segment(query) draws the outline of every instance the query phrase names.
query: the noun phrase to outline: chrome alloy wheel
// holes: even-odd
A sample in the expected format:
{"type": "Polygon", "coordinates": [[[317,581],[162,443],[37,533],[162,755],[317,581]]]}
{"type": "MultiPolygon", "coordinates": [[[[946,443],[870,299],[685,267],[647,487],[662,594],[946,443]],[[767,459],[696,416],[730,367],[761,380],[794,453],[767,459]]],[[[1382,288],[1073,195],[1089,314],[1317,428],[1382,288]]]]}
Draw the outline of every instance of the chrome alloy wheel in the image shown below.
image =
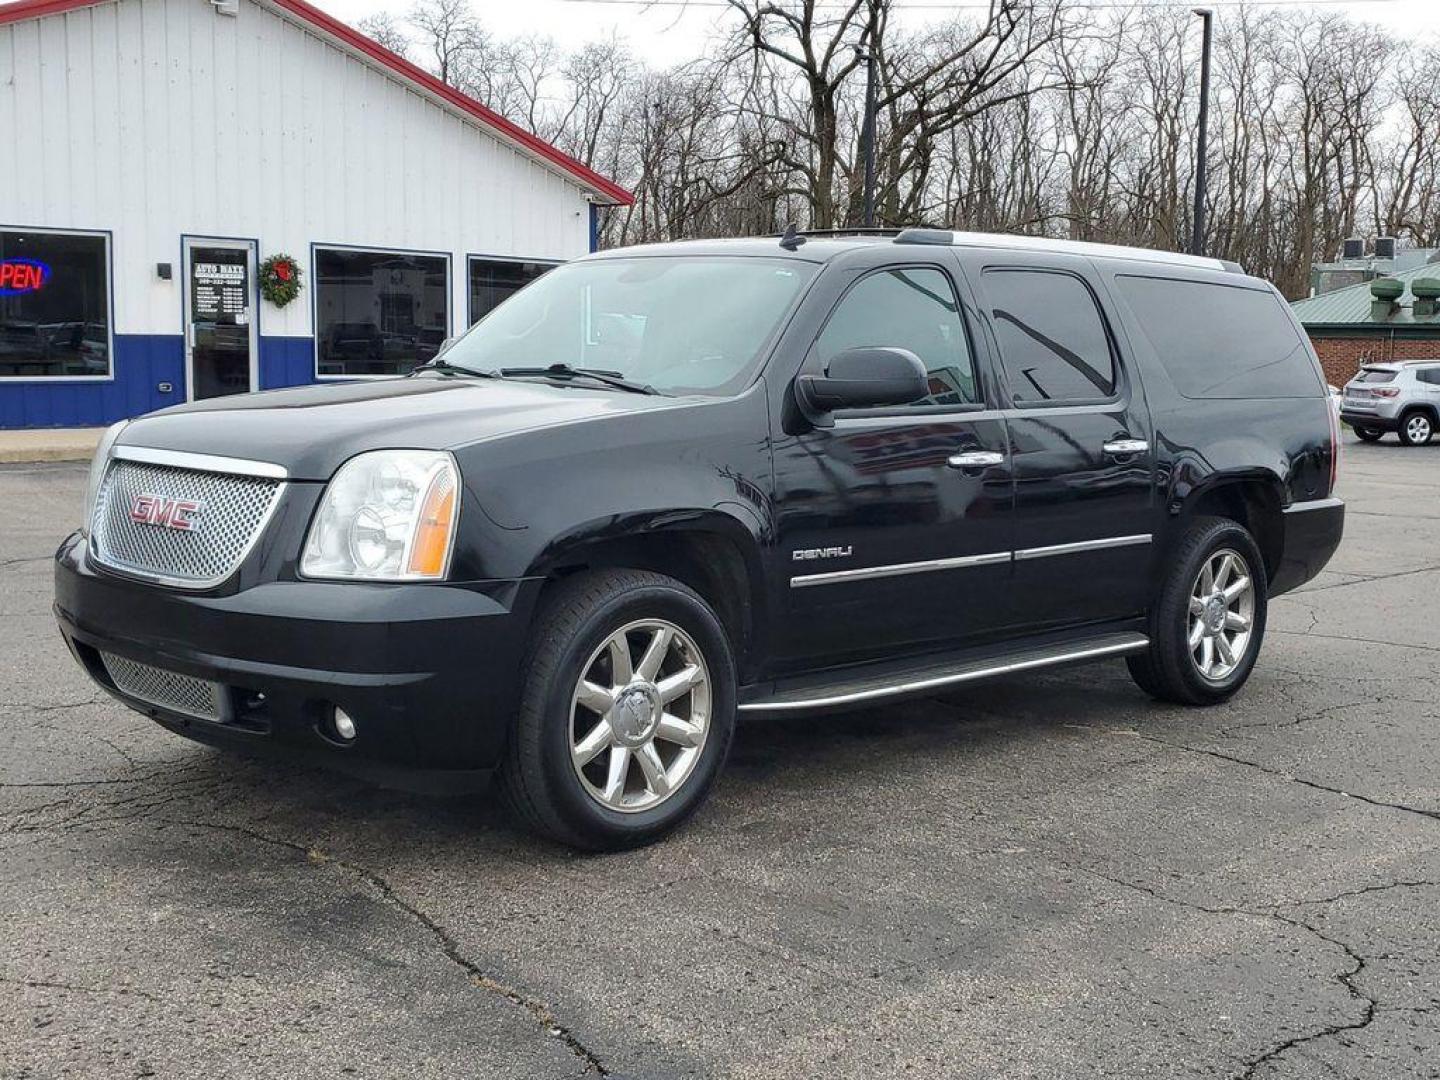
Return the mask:
{"type": "Polygon", "coordinates": [[[584,666],[572,700],[570,727],[571,761],[587,793],[601,805],[620,812],[639,812],[654,808],[677,791],[691,775],[701,755],[709,729],[712,695],[708,667],[695,642],[675,624],[657,618],[629,623],[609,636],[594,652],[584,666]]]}
{"type": "Polygon", "coordinates": [[[1245,658],[1251,643],[1255,604],[1255,592],[1250,570],[1244,558],[1232,549],[1221,549],[1207,559],[1195,582],[1189,606],[1189,626],[1188,643],[1192,660],[1201,676],[1210,681],[1222,681],[1232,674],[1245,658]]]}
{"type": "Polygon", "coordinates": [[[1423,444],[1431,438],[1432,427],[1430,419],[1425,415],[1416,413],[1406,421],[1405,427],[1407,436],[1412,443],[1423,444]]]}

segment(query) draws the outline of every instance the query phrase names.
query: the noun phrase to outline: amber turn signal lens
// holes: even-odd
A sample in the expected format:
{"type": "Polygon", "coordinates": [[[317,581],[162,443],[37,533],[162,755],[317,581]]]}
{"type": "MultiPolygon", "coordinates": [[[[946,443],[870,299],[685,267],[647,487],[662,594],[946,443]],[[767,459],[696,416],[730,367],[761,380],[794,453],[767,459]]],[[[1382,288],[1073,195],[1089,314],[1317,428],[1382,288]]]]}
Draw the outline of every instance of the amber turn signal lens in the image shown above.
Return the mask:
{"type": "Polygon", "coordinates": [[[453,533],[456,498],[455,480],[451,469],[446,468],[438,471],[432,480],[426,493],[408,564],[408,571],[412,574],[435,578],[443,576],[453,533]]]}

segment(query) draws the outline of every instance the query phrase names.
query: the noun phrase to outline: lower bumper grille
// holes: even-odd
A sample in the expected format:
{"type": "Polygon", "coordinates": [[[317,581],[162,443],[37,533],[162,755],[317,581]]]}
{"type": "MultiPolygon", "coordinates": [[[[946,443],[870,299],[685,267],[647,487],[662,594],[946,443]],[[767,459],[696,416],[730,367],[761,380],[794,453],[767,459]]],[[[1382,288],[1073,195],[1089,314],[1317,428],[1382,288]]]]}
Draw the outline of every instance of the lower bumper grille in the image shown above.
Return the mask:
{"type": "Polygon", "coordinates": [[[220,684],[155,667],[102,651],[101,658],[110,677],[121,692],[142,702],[197,718],[217,722],[223,721],[223,688],[220,684]]]}

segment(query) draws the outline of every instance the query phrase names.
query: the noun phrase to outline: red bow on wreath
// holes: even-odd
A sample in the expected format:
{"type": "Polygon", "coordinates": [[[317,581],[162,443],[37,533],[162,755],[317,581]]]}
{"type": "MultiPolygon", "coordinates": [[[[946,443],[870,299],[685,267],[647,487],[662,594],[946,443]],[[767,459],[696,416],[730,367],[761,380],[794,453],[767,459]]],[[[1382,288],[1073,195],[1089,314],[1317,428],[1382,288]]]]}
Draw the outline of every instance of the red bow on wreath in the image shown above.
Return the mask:
{"type": "Polygon", "coordinates": [[[276,275],[281,281],[286,282],[290,281],[294,272],[289,262],[278,262],[274,267],[276,275]]]}

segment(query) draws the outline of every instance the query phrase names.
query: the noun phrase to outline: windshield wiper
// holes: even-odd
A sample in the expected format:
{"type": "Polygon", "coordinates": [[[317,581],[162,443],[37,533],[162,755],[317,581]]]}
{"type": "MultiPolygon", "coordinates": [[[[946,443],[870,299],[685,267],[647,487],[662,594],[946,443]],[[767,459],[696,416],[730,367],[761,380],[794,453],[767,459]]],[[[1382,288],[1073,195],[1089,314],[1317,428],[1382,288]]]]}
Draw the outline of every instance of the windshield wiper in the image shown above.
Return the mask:
{"type": "Polygon", "coordinates": [[[485,378],[493,378],[497,377],[495,372],[476,369],[453,364],[442,358],[438,357],[430,361],[415,367],[408,373],[413,375],[422,371],[432,370],[446,373],[485,378]]]}
{"type": "Polygon", "coordinates": [[[503,377],[549,377],[564,380],[579,378],[587,378],[616,389],[639,394],[654,395],[660,393],[651,386],[626,379],[620,372],[589,368],[577,368],[564,363],[556,363],[545,367],[510,367],[500,368],[497,374],[503,377]]]}

